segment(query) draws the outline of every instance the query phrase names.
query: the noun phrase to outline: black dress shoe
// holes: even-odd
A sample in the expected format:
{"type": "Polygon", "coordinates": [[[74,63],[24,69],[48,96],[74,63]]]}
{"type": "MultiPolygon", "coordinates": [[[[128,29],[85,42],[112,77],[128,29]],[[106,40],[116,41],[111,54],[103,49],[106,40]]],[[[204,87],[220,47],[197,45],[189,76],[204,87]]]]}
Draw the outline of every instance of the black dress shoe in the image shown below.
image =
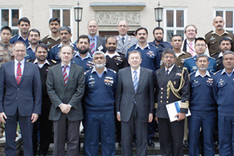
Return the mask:
{"type": "Polygon", "coordinates": [[[186,140],[183,141],[183,146],[184,148],[188,148],[188,141],[186,140]]]}
{"type": "Polygon", "coordinates": [[[148,146],[151,147],[155,147],[155,144],[153,140],[148,140],[148,146]]]}

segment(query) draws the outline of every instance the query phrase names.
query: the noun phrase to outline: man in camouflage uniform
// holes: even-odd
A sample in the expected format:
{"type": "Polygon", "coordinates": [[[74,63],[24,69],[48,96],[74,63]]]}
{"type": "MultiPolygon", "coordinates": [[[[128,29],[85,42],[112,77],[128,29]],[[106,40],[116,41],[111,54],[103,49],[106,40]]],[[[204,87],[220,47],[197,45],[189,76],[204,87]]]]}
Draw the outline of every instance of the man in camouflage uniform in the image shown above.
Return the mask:
{"type": "MultiPolygon", "coordinates": [[[[12,31],[10,27],[6,26],[5,26],[1,28],[1,34],[0,51],[0,68],[2,64],[10,61],[14,59],[14,57],[12,51],[13,46],[14,45],[10,44],[10,40],[12,35],[12,31]]],[[[3,137],[4,128],[2,123],[0,123],[0,138],[3,137]]]]}

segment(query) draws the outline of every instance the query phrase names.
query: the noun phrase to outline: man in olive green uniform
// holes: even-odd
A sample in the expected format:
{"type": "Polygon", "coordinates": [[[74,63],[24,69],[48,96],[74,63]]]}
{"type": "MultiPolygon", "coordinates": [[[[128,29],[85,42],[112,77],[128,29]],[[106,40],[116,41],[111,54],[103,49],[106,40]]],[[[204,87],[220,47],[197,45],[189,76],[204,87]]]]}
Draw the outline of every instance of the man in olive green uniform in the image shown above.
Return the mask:
{"type": "Polygon", "coordinates": [[[230,32],[223,29],[225,23],[224,22],[223,18],[220,16],[216,16],[213,21],[213,26],[215,27],[215,31],[211,30],[213,31],[208,32],[205,36],[206,41],[208,46],[209,52],[211,57],[217,53],[220,52],[219,45],[221,39],[225,37],[230,37],[228,38],[232,39],[232,43],[234,44],[234,37],[233,33],[230,32]]]}

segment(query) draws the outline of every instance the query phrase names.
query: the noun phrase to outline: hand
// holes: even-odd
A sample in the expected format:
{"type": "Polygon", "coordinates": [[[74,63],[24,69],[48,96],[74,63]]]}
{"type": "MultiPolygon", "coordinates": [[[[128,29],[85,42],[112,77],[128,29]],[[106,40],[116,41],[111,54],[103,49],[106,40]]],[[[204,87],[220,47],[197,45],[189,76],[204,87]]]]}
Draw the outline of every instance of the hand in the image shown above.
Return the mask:
{"type": "Polygon", "coordinates": [[[59,105],[61,112],[66,114],[65,111],[66,113],[67,105],[62,103],[61,105],[60,103],[60,107],[59,105]]]}
{"type": "Polygon", "coordinates": [[[148,123],[149,121],[149,123],[152,122],[153,118],[153,114],[151,113],[149,113],[148,123]]]}
{"type": "Polygon", "coordinates": [[[158,123],[158,117],[155,117],[156,122],[158,123]]]}
{"type": "Polygon", "coordinates": [[[178,113],[178,115],[177,113],[175,117],[177,117],[177,120],[180,121],[184,119],[185,119],[186,116],[185,113],[178,113]]]}
{"type": "Polygon", "coordinates": [[[5,119],[7,119],[7,117],[4,112],[1,112],[0,115],[0,121],[5,124],[6,123],[5,119]]]}
{"type": "Polygon", "coordinates": [[[70,104],[66,104],[67,106],[66,111],[65,109],[65,114],[68,114],[70,111],[72,106],[70,104]]]}
{"type": "Polygon", "coordinates": [[[121,121],[121,119],[120,114],[117,114],[117,120],[120,121],[121,121]]]}
{"type": "Polygon", "coordinates": [[[33,123],[35,123],[36,122],[38,118],[38,114],[34,113],[33,113],[31,117],[32,124],[33,123]]]}

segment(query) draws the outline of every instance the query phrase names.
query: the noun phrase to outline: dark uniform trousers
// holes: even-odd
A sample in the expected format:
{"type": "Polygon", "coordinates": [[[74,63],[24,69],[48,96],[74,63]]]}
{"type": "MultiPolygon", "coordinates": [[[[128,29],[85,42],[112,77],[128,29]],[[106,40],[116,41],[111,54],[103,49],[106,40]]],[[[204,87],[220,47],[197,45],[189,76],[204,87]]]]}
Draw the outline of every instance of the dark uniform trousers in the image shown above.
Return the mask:
{"type": "Polygon", "coordinates": [[[159,136],[161,149],[162,156],[183,156],[183,145],[184,127],[184,120],[180,121],[175,121],[170,123],[170,120],[166,118],[158,118],[158,122],[159,132],[161,135],[159,136]],[[174,151],[173,149],[174,146],[174,151]]]}
{"type": "Polygon", "coordinates": [[[125,156],[131,156],[132,154],[132,148],[133,136],[135,133],[136,138],[136,145],[137,143],[136,151],[136,155],[139,156],[146,156],[147,154],[147,129],[148,123],[146,122],[142,122],[138,120],[138,113],[136,109],[136,106],[134,105],[132,114],[128,122],[121,121],[121,128],[122,136],[121,134],[122,151],[122,155],[125,156]],[[134,133],[132,132],[136,132],[134,133]]]}

